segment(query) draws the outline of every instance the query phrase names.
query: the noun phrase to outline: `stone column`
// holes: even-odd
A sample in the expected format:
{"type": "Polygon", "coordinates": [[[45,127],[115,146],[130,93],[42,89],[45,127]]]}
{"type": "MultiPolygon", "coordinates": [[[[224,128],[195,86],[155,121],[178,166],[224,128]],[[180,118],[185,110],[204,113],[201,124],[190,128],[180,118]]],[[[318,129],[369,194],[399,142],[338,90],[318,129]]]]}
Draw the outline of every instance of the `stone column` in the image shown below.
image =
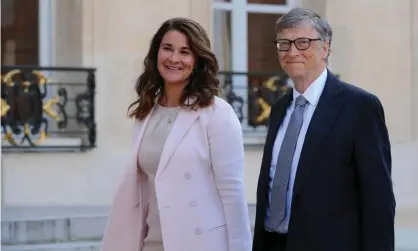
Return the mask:
{"type": "Polygon", "coordinates": [[[52,36],[52,60],[51,64],[54,66],[75,67],[81,67],[83,58],[82,53],[83,44],[82,35],[83,23],[82,14],[83,6],[85,1],[81,0],[60,0],[62,1],[57,1],[52,5],[55,10],[53,14],[53,23],[51,24],[53,28],[52,36]]]}
{"type": "Polygon", "coordinates": [[[392,141],[410,141],[412,137],[412,113],[411,100],[412,85],[411,76],[411,16],[409,1],[402,1],[394,2],[390,0],[369,0],[366,5],[362,0],[347,1],[336,0],[327,2],[326,16],[335,31],[333,46],[332,64],[335,71],[341,73],[342,79],[367,90],[377,95],[383,103],[385,109],[388,126],[392,141]]]}

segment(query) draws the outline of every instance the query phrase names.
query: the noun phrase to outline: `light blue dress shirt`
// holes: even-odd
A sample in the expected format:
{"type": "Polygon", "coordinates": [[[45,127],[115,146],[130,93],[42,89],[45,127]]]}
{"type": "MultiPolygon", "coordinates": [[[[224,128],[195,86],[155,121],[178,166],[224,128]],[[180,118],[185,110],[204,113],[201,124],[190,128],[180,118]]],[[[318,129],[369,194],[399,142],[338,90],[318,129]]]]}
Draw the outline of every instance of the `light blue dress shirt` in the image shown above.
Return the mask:
{"type": "MultiPolygon", "coordinates": [[[[286,215],[284,219],[286,227],[286,231],[283,233],[287,233],[290,217],[292,197],[293,195],[293,189],[297,168],[305,138],[308,127],[326,83],[327,75],[327,68],[322,73],[306,90],[303,94],[301,94],[293,87],[293,101],[295,100],[300,95],[304,96],[308,102],[307,107],[305,108],[302,127],[298,139],[294,155],[292,162],[290,175],[291,175],[288,186],[286,206],[286,215]]],[[[279,128],[277,136],[275,140],[272,152],[272,158],[270,168],[270,178],[271,180],[269,186],[269,203],[271,200],[271,191],[276,168],[277,161],[282,142],[290,120],[291,115],[296,105],[292,102],[288,109],[281,125],[279,128]]]]}

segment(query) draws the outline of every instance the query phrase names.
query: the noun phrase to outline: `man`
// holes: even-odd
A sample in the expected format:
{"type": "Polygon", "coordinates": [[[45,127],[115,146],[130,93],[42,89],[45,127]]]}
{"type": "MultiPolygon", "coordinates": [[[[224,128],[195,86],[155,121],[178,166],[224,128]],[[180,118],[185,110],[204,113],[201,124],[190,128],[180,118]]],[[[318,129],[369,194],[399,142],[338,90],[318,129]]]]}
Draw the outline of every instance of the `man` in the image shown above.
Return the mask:
{"type": "Polygon", "coordinates": [[[332,31],[327,21],[310,10],[296,8],[280,18],[276,23],[278,56],[281,65],[293,82],[295,86],[272,106],[269,129],[265,145],[257,192],[257,204],[253,251],[394,251],[394,228],[395,202],[391,178],[391,149],[382,106],[377,97],[359,88],[341,81],[327,69],[327,64],[332,36],[332,31]]]}

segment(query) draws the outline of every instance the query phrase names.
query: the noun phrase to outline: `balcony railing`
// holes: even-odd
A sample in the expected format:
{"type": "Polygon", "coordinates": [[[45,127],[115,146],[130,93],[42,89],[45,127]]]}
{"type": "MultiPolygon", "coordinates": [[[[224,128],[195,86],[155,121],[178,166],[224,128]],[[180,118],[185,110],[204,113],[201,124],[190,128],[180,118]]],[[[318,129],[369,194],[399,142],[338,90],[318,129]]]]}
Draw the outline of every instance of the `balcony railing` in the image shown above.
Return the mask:
{"type": "MultiPolygon", "coordinates": [[[[96,146],[95,103],[95,69],[81,68],[46,67],[16,66],[2,66],[1,113],[2,151],[19,150],[41,151],[74,150],[83,150],[90,149],[96,146]]],[[[269,123],[270,106],[288,90],[288,77],[282,73],[220,72],[219,77],[221,81],[222,95],[234,108],[237,115],[242,124],[244,131],[259,131],[263,134],[269,123]]]]}
{"type": "Polygon", "coordinates": [[[1,91],[1,115],[2,151],[69,151],[90,149],[96,146],[95,99],[95,69],[87,68],[47,67],[17,66],[2,66],[1,91]]]}
{"type": "Polygon", "coordinates": [[[289,80],[286,74],[282,73],[264,73],[242,72],[220,72],[219,75],[223,92],[222,95],[232,106],[242,124],[244,131],[255,131],[260,128],[264,134],[269,122],[269,118],[271,105],[287,92],[289,86],[289,80]]]}

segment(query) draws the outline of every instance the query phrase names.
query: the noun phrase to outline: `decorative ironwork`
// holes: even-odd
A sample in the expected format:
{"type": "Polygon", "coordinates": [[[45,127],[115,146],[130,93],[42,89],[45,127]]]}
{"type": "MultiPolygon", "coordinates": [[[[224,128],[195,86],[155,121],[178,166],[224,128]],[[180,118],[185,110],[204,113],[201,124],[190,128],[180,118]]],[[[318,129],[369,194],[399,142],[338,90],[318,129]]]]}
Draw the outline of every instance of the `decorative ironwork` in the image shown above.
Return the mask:
{"type": "Polygon", "coordinates": [[[234,91],[232,83],[232,74],[228,73],[220,73],[220,78],[224,81],[221,81],[221,86],[223,94],[223,95],[226,100],[233,108],[240,122],[243,122],[244,118],[243,107],[244,109],[244,101],[243,97],[237,95],[234,91]]]}
{"type": "MultiPolygon", "coordinates": [[[[262,126],[268,126],[271,107],[274,103],[288,91],[290,87],[289,82],[289,78],[284,72],[274,73],[237,72],[219,72],[218,76],[220,80],[223,96],[227,102],[231,104],[243,126],[255,128],[262,126]]],[[[336,74],[337,78],[341,78],[341,74],[336,74]]]]}
{"type": "Polygon", "coordinates": [[[96,129],[95,131],[96,126],[94,118],[95,117],[94,108],[95,84],[95,76],[94,72],[90,72],[88,76],[87,85],[87,90],[83,93],[77,94],[75,100],[76,108],[77,106],[76,113],[76,119],[78,123],[83,124],[90,129],[88,133],[88,139],[90,144],[94,145],[96,141],[96,129]]]}
{"type": "Polygon", "coordinates": [[[56,149],[74,148],[83,149],[95,147],[95,139],[94,104],[95,80],[94,69],[59,68],[49,67],[48,68],[23,66],[3,66],[1,82],[1,111],[2,149],[11,149],[27,148],[38,149],[43,148],[56,149]],[[83,83],[56,82],[48,80],[47,75],[55,76],[64,73],[66,77],[72,73],[82,73],[87,74],[87,81],[83,83]],[[48,138],[60,139],[79,138],[81,143],[77,145],[70,146],[63,144],[45,144],[48,138]],[[84,125],[84,130],[72,130],[70,123],[75,118],[78,124],[75,128],[79,129],[78,125],[84,125]],[[77,93],[76,89],[81,86],[87,87],[83,93],[77,93]],[[70,93],[75,93],[75,99],[70,99],[70,93]],[[70,111],[75,111],[76,116],[69,116],[70,111]],[[88,139],[83,141],[84,133],[88,139]],[[86,109],[84,103],[88,104],[86,109]]]}
{"type": "Polygon", "coordinates": [[[253,127],[262,126],[260,125],[268,126],[271,107],[275,102],[287,92],[289,86],[287,84],[289,78],[285,75],[281,75],[277,74],[276,75],[252,76],[249,77],[248,94],[249,92],[249,115],[248,124],[253,127]]]}
{"type": "Polygon", "coordinates": [[[275,101],[285,94],[289,87],[287,84],[288,78],[285,74],[277,73],[251,73],[229,72],[220,72],[219,77],[221,81],[225,99],[234,107],[236,113],[241,122],[241,123],[246,122],[248,126],[255,128],[259,126],[267,126],[269,122],[269,118],[271,106],[275,101]],[[239,91],[242,95],[238,95],[239,91]]]}

